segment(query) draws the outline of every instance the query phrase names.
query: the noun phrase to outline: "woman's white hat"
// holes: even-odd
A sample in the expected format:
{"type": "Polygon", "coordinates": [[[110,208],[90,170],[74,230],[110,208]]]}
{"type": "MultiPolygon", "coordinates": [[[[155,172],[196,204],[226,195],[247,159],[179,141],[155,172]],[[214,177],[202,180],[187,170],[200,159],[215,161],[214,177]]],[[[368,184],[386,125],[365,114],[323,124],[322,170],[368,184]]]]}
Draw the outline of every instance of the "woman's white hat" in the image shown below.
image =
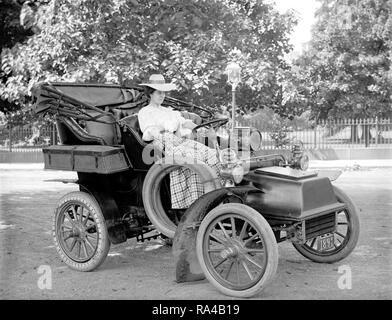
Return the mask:
{"type": "Polygon", "coordinates": [[[146,86],[147,86],[160,91],[167,91],[176,90],[176,85],[172,83],[166,83],[165,80],[164,76],[160,74],[152,74],[149,79],[147,83],[142,83],[139,85],[146,86]]]}

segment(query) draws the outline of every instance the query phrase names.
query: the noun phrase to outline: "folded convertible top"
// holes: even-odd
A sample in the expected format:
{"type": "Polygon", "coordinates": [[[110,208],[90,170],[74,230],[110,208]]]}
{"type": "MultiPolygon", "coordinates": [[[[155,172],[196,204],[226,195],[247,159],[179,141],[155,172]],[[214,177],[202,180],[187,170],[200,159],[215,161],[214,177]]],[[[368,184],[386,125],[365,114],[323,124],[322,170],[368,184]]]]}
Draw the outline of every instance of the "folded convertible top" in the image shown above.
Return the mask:
{"type": "Polygon", "coordinates": [[[106,107],[131,108],[141,103],[146,102],[147,98],[143,94],[143,89],[135,87],[123,87],[118,85],[104,84],[92,84],[70,83],[42,83],[37,85],[33,89],[33,95],[36,100],[34,106],[34,112],[39,113],[48,111],[52,107],[67,106],[78,106],[82,108],[97,110],[102,110],[106,107]]]}
{"type": "MultiPolygon", "coordinates": [[[[54,83],[47,82],[41,83],[34,86],[32,91],[35,102],[33,108],[34,112],[38,114],[52,111],[53,112],[71,116],[77,116],[84,109],[97,111],[101,113],[105,113],[106,107],[120,109],[135,109],[135,113],[142,107],[148,103],[148,98],[144,93],[144,88],[136,86],[123,86],[112,84],[96,84],[74,83],[54,83]]],[[[166,97],[162,105],[180,109],[187,107],[190,112],[201,107],[170,97],[166,97]]]]}

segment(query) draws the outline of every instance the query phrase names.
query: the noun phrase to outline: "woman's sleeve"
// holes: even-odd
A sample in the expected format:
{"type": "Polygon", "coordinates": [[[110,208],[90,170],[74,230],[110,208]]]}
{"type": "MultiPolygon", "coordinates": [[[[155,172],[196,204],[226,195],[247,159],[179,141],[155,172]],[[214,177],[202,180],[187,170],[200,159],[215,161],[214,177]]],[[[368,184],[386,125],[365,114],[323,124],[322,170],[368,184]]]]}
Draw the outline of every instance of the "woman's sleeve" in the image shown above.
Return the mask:
{"type": "Polygon", "coordinates": [[[168,110],[170,111],[166,113],[164,119],[162,119],[165,131],[174,132],[178,130],[178,129],[185,119],[181,116],[180,112],[178,111],[168,110]]]}
{"type": "Polygon", "coordinates": [[[168,109],[158,114],[153,110],[145,109],[140,110],[138,115],[139,123],[140,128],[143,133],[143,139],[151,138],[151,135],[147,132],[151,130],[155,133],[157,129],[149,129],[157,126],[160,130],[163,130],[174,133],[179,129],[184,122],[191,121],[182,117],[180,112],[168,109]]]}
{"type": "Polygon", "coordinates": [[[139,111],[138,116],[139,125],[141,132],[142,130],[143,135],[142,139],[145,141],[150,141],[152,140],[164,129],[162,125],[161,125],[156,121],[156,117],[147,109],[143,109],[139,111]]]}
{"type": "Polygon", "coordinates": [[[144,109],[141,109],[138,113],[138,120],[140,129],[144,134],[144,132],[149,125],[150,127],[150,123],[151,117],[149,117],[149,113],[148,110],[144,109]]]}

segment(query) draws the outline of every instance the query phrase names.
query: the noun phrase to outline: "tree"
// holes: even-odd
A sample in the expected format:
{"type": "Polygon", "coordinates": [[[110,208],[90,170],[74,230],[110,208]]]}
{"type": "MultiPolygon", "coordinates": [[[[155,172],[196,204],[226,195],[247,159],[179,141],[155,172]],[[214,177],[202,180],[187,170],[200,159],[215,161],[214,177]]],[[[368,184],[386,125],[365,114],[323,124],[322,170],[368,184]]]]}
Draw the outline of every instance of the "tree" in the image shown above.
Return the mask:
{"type": "Polygon", "coordinates": [[[5,47],[11,47],[18,42],[22,42],[29,36],[33,34],[32,30],[29,28],[24,28],[20,23],[20,16],[23,4],[26,1],[20,0],[21,1],[13,0],[0,0],[0,21],[3,21],[0,25],[0,51],[5,47]]]}
{"type": "MultiPolygon", "coordinates": [[[[10,48],[19,42],[23,42],[27,37],[33,34],[32,30],[29,28],[24,28],[20,23],[20,15],[22,7],[24,1],[8,0],[0,0],[0,21],[3,21],[0,25],[0,80],[1,83],[5,84],[8,78],[10,77],[12,70],[8,60],[2,54],[3,48],[10,48]]],[[[1,94],[0,101],[0,112],[7,112],[8,113],[13,111],[18,108],[14,103],[4,99],[1,94]]]]}
{"type": "Polygon", "coordinates": [[[42,81],[68,81],[117,83],[121,84],[140,83],[152,72],[161,72],[180,87],[176,97],[201,105],[216,107],[229,104],[231,87],[227,85],[224,70],[229,61],[236,60],[242,67],[243,80],[237,91],[237,104],[247,112],[267,105],[280,113],[283,99],[282,88],[289,67],[283,58],[291,49],[288,38],[296,19],[292,13],[281,15],[269,2],[262,0],[114,0],[103,1],[87,0],[53,0],[31,12],[37,32],[22,44],[18,44],[4,53],[11,65],[13,75],[0,85],[1,97],[21,105],[29,104],[32,85],[42,81]]]}
{"type": "Polygon", "coordinates": [[[332,0],[320,0],[321,6],[317,13],[317,21],[312,32],[312,39],[307,50],[295,63],[299,69],[297,90],[300,87],[304,98],[303,104],[311,107],[312,117],[318,119],[350,117],[351,118],[384,117],[392,115],[392,72],[391,67],[392,51],[392,0],[348,0],[344,1],[332,0]]]}

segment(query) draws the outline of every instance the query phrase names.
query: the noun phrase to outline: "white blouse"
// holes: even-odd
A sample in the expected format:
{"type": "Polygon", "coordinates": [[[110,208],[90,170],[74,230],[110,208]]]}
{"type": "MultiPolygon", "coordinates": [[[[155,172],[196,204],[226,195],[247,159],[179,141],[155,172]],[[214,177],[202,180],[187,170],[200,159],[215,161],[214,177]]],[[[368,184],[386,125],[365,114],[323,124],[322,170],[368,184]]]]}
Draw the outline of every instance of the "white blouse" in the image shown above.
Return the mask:
{"type": "Polygon", "coordinates": [[[160,132],[165,131],[175,133],[178,129],[180,134],[182,136],[189,134],[192,130],[188,128],[183,128],[182,125],[187,122],[193,122],[189,119],[185,119],[181,114],[180,111],[173,110],[162,106],[153,106],[149,105],[142,108],[138,113],[138,119],[140,128],[143,133],[142,139],[145,141],[150,141],[154,139],[160,132]]]}

